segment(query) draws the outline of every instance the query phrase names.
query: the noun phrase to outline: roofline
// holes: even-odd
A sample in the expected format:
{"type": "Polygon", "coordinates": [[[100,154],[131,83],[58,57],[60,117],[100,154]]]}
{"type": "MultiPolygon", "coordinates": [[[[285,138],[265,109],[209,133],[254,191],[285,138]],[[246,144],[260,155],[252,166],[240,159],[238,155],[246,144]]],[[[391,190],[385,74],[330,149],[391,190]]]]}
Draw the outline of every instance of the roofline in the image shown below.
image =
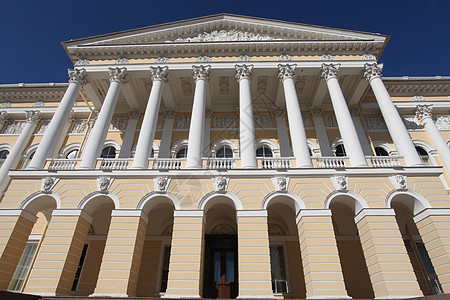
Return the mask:
{"type": "Polygon", "coordinates": [[[414,77],[404,76],[401,76],[397,77],[382,77],[383,81],[405,81],[409,80],[412,81],[439,80],[450,80],[450,76],[424,76],[414,77]]]}
{"type": "Polygon", "coordinates": [[[51,82],[49,83],[26,83],[6,84],[0,84],[0,88],[38,88],[43,87],[41,88],[48,87],[64,87],[68,86],[68,83],[57,83],[51,82]]]}

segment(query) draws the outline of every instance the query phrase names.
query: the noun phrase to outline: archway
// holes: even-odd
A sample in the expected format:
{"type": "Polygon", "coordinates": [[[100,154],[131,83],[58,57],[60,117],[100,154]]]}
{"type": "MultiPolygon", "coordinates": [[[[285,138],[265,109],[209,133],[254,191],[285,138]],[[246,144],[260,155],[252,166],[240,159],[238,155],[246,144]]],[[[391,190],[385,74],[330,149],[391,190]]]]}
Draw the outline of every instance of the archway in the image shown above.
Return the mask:
{"type": "Polygon", "coordinates": [[[306,288],[299,242],[298,232],[296,222],[296,213],[299,209],[295,209],[300,205],[288,195],[278,194],[271,197],[266,205],[268,213],[268,225],[270,252],[271,269],[272,279],[272,289],[275,294],[292,294],[293,298],[306,299],[306,288]]]}
{"type": "Polygon", "coordinates": [[[353,298],[362,298],[360,299],[374,298],[374,293],[366,264],[366,260],[364,255],[358,230],[354,220],[355,214],[359,210],[358,208],[365,205],[356,200],[352,196],[341,194],[332,198],[329,204],[332,214],[333,227],[335,233],[337,246],[346,288],[348,295],[353,298]]]}
{"type": "Polygon", "coordinates": [[[137,208],[142,209],[144,213],[148,218],[147,227],[145,233],[145,238],[137,283],[136,297],[153,297],[155,292],[166,293],[167,286],[173,226],[173,220],[174,210],[178,202],[174,196],[157,194],[152,193],[143,198],[137,208]]]}
{"type": "Polygon", "coordinates": [[[420,211],[429,206],[425,199],[421,199],[419,194],[417,198],[410,192],[397,192],[390,196],[387,203],[394,209],[398,226],[402,235],[409,258],[420,287],[424,295],[431,295],[441,293],[443,292],[441,285],[437,276],[430,258],[422,240],[420,233],[413,218],[420,211]]]}
{"type": "Polygon", "coordinates": [[[237,228],[236,209],[234,201],[227,196],[223,195],[214,195],[201,203],[204,208],[205,214],[205,226],[204,277],[203,297],[212,298],[236,298],[238,290],[237,240],[237,228]]]}

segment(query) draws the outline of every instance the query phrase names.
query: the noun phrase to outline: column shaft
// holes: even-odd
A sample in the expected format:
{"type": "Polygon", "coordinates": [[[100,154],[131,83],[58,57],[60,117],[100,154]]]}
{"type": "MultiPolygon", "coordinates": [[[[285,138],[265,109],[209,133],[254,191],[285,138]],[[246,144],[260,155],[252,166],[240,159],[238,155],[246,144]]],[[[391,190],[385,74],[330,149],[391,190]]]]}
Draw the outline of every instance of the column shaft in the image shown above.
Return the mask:
{"type": "Polygon", "coordinates": [[[209,157],[210,155],[210,144],[211,116],[212,113],[211,110],[206,110],[205,117],[204,137],[203,138],[203,156],[205,157],[209,157]]]}
{"type": "Polygon", "coordinates": [[[337,78],[338,69],[338,65],[324,65],[323,66],[324,71],[322,74],[322,78],[326,80],[336,118],[341,136],[342,137],[345,149],[349,157],[352,166],[367,166],[367,164],[352,118],[350,114],[344,97],[337,78]]]}
{"type": "Polygon", "coordinates": [[[137,126],[139,119],[140,113],[136,111],[132,111],[134,112],[130,112],[130,115],[125,133],[121,147],[120,153],[119,154],[119,158],[130,158],[131,156],[132,149],[137,126]]]}
{"type": "Polygon", "coordinates": [[[403,241],[402,236],[398,227],[393,209],[362,209],[355,218],[355,222],[357,226],[362,248],[375,295],[375,298],[393,298],[418,297],[423,295],[421,291],[418,283],[403,241]]]}
{"type": "Polygon", "coordinates": [[[32,136],[40,119],[40,112],[36,111],[27,111],[27,120],[25,125],[19,137],[15,143],[3,164],[0,169],[0,193],[3,193],[10,180],[8,174],[10,169],[16,169],[21,159],[23,152],[29,143],[32,136]]]}
{"type": "Polygon", "coordinates": [[[277,129],[278,139],[280,147],[280,153],[281,157],[290,157],[293,155],[291,145],[291,143],[289,139],[288,131],[285,118],[286,112],[285,110],[277,109],[276,111],[275,109],[276,119],[277,129]]]}
{"type": "Polygon", "coordinates": [[[381,78],[381,69],[375,64],[366,64],[364,76],[368,80],[376,98],[377,102],[387,126],[388,129],[394,143],[400,155],[404,156],[406,164],[410,166],[417,165],[423,165],[423,164],[408,133],[402,120],[396,108],[393,103],[391,98],[381,78]]]}
{"type": "Polygon", "coordinates": [[[274,299],[272,288],[271,275],[269,243],[267,216],[250,216],[246,215],[246,211],[238,211],[238,216],[237,220],[238,226],[238,254],[239,286],[239,294],[238,298],[264,298],[274,299]]]}
{"type": "Polygon", "coordinates": [[[204,236],[204,222],[203,211],[191,211],[187,212],[179,211],[175,211],[172,238],[167,289],[164,298],[200,298],[203,288],[203,282],[202,278],[203,270],[204,236]]]}
{"type": "Polygon", "coordinates": [[[79,261],[92,218],[85,213],[79,210],[54,210],[47,231],[36,258],[33,268],[30,273],[28,282],[24,290],[25,293],[44,295],[48,296],[67,295],[71,295],[71,289],[78,265],[79,261]]]}
{"type": "Polygon", "coordinates": [[[331,210],[308,210],[300,210],[297,219],[298,232],[306,286],[307,298],[349,298],[346,291],[342,270],[332,223],[331,214],[331,210]]]}
{"type": "Polygon", "coordinates": [[[93,296],[128,297],[132,297],[136,296],[136,290],[144,243],[148,220],[141,210],[131,211],[113,210],[111,221],[103,257],[100,269],[98,282],[93,296]]]}
{"type": "Polygon", "coordinates": [[[67,123],[70,117],[71,111],[80,89],[82,85],[86,83],[86,73],[84,69],[69,71],[69,76],[71,77],[69,85],[61,101],[44,134],[37,150],[27,169],[41,169],[45,166],[46,159],[50,157],[60,149],[57,149],[58,143],[66,132],[64,131],[66,123],[67,123]]]}
{"type": "Polygon", "coordinates": [[[237,70],[236,78],[239,83],[239,128],[240,134],[239,138],[241,162],[241,168],[257,168],[255,142],[255,129],[253,116],[253,112],[250,80],[252,76],[252,65],[241,65],[243,66],[236,65],[236,72],[237,70]]]}
{"type": "Polygon", "coordinates": [[[196,85],[190,124],[189,137],[186,168],[198,169],[202,168],[203,141],[204,133],[205,108],[206,100],[206,85],[209,78],[209,71],[210,67],[201,66],[199,67],[194,67],[194,77],[196,81],[196,85]]]}
{"type": "Polygon", "coordinates": [[[80,169],[94,169],[98,158],[102,150],[111,121],[120,91],[121,84],[125,82],[126,68],[121,69],[117,68],[115,69],[110,69],[111,83],[95,124],[90,133],[86,144],[82,153],[82,160],[80,169]]]}

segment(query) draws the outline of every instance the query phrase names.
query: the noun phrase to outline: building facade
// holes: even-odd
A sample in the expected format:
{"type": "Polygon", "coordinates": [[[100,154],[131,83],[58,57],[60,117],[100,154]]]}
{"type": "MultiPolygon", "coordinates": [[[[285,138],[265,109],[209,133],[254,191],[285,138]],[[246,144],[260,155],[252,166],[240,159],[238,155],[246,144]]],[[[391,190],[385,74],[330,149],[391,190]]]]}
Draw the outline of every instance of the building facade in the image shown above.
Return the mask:
{"type": "Polygon", "coordinates": [[[390,37],[383,35],[232,15],[222,14],[64,42],[64,46],[74,65],[67,83],[0,85],[0,193],[0,289],[43,295],[106,296],[148,296],[166,298],[403,298],[450,292],[450,147],[450,77],[402,77],[382,78],[382,66],[378,60],[390,37]]]}

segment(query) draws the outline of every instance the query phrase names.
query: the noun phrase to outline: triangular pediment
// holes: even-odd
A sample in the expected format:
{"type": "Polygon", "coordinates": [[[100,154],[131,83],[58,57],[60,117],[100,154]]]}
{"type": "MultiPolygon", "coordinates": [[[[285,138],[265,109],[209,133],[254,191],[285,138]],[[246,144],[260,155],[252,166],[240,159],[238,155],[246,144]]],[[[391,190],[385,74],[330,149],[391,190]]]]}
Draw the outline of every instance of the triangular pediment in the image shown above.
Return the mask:
{"type": "Polygon", "coordinates": [[[258,18],[224,14],[211,16],[157,25],[115,33],[69,41],[63,43],[70,55],[78,56],[76,52],[83,48],[128,47],[143,47],[147,48],[156,46],[163,47],[174,47],[174,45],[185,45],[239,43],[275,43],[295,42],[299,43],[332,42],[340,43],[344,42],[358,42],[384,45],[388,38],[384,35],[309,25],[258,18]]]}

